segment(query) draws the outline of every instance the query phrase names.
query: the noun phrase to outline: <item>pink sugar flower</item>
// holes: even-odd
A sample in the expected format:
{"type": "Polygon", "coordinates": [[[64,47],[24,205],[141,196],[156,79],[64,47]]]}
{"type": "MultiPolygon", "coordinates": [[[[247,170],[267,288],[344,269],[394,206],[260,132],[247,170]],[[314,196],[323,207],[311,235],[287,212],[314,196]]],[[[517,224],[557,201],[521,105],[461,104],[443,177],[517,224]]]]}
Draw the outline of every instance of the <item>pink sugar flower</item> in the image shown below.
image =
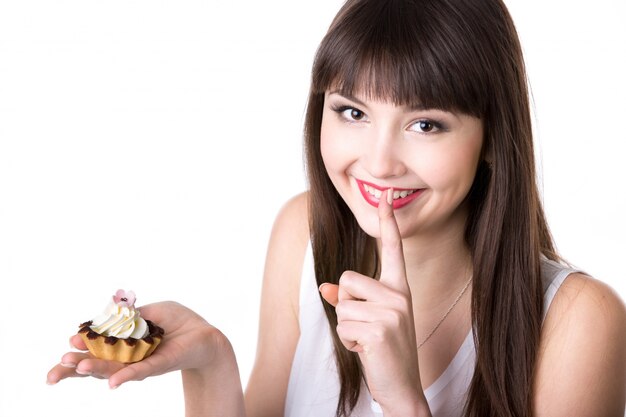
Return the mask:
{"type": "Polygon", "coordinates": [[[136,299],[136,294],[132,291],[126,291],[119,289],[113,297],[114,302],[119,306],[124,307],[129,307],[127,308],[133,307],[136,299]]]}

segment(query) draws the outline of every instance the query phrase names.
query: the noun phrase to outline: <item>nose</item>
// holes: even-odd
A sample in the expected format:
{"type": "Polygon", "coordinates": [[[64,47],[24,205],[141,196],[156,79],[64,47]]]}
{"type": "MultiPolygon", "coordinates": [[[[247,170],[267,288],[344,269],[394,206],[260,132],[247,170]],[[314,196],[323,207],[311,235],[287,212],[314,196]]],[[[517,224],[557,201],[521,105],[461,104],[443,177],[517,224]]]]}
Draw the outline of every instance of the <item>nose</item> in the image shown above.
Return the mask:
{"type": "Polygon", "coordinates": [[[366,169],[372,177],[382,179],[402,176],[406,171],[406,166],[403,162],[401,144],[403,137],[389,129],[377,131],[371,139],[368,146],[363,155],[364,165],[366,169]]]}

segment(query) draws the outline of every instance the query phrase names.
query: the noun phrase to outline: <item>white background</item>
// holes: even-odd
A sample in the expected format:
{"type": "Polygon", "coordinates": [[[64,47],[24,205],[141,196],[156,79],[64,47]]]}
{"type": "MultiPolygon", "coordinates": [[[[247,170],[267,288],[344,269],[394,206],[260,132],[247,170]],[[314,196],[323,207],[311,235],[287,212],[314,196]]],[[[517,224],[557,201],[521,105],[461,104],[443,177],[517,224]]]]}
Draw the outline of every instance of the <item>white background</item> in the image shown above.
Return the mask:
{"type": "MultiPolygon", "coordinates": [[[[2,298],[0,320],[0,416],[64,415],[97,417],[118,414],[164,416],[183,415],[180,375],[172,374],[109,390],[105,381],[86,379],[64,381],[56,386],[45,385],[46,372],[68,348],[67,340],[79,324],[100,312],[116,288],[134,289],[138,294],[138,305],[171,298],[191,307],[228,334],[237,352],[243,383],[247,381],[254,355],[259,294],[266,245],[274,217],[282,204],[291,196],[305,189],[301,151],[301,134],[311,62],[316,47],[341,2],[337,0],[299,2],[295,1],[14,0],[0,0],[0,281],[2,298]]],[[[626,12],[622,0],[571,1],[509,0],[509,6],[522,38],[533,92],[539,162],[546,210],[559,248],[567,259],[613,286],[625,298],[623,258],[626,254],[623,183],[626,178],[624,155],[626,107],[626,12]]]]}

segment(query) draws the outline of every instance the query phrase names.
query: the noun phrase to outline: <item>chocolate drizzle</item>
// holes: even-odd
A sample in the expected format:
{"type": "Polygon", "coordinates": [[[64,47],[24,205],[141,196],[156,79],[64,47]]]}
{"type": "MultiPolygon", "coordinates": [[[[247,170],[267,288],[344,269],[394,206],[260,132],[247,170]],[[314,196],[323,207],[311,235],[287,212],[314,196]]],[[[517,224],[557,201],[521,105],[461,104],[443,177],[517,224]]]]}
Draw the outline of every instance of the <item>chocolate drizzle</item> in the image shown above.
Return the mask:
{"type": "Polygon", "coordinates": [[[83,327],[88,327],[92,325],[94,323],[91,320],[86,322],[85,322],[79,325],[79,326],[81,329],[81,331],[83,327]]]}
{"type": "Polygon", "coordinates": [[[137,344],[138,340],[139,339],[137,339],[130,337],[126,339],[124,339],[125,344],[129,346],[133,346],[137,344]]]}
{"type": "Polygon", "coordinates": [[[87,333],[87,338],[91,340],[94,340],[98,338],[99,334],[92,330],[90,327],[92,325],[92,321],[88,321],[80,325],[80,328],[79,333],[87,333]]]}
{"type": "MultiPolygon", "coordinates": [[[[87,339],[94,340],[101,336],[105,338],[105,343],[111,345],[115,345],[120,338],[113,336],[104,336],[94,331],[90,327],[93,323],[92,321],[88,321],[79,325],[79,333],[87,333],[87,339]]],[[[149,320],[145,320],[148,326],[148,335],[143,338],[142,340],[149,344],[154,344],[154,338],[162,338],[165,333],[163,329],[149,320]]],[[[131,338],[121,339],[129,346],[135,346],[140,339],[131,338]]]]}
{"type": "Polygon", "coordinates": [[[106,344],[115,345],[117,343],[118,339],[117,337],[111,336],[107,336],[109,337],[105,337],[105,342],[106,344]]]}

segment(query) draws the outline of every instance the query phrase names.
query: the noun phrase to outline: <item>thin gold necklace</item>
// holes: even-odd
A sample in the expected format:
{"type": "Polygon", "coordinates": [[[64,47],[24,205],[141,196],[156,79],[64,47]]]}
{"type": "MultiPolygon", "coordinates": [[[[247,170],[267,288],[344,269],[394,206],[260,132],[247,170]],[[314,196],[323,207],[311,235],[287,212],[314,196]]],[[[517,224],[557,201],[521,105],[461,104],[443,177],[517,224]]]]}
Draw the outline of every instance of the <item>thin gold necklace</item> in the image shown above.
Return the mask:
{"type": "Polygon", "coordinates": [[[463,296],[472,280],[472,276],[471,275],[463,288],[454,301],[450,306],[446,312],[425,338],[422,342],[420,342],[417,348],[419,350],[430,338],[437,330],[441,325],[463,296]]]}

